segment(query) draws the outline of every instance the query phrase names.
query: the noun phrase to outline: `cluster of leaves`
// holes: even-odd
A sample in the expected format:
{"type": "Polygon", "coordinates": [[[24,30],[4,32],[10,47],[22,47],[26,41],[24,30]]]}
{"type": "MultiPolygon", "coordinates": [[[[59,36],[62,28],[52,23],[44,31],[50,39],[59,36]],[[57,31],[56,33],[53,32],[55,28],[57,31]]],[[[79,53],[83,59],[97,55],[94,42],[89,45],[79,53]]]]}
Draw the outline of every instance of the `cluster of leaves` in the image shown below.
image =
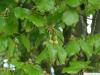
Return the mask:
{"type": "MultiPolygon", "coordinates": [[[[0,75],[47,75],[48,69],[52,66],[57,66],[55,67],[61,66],[61,69],[62,73],[77,73],[81,71],[86,71],[90,70],[93,71],[94,69],[94,65],[93,67],[92,62],[95,62],[91,59],[93,55],[98,56],[100,56],[100,43],[99,45],[100,39],[100,34],[87,36],[88,37],[83,36],[83,38],[71,38],[71,41],[70,39],[66,45],[65,43],[66,41],[64,40],[65,38],[62,31],[59,28],[71,27],[74,28],[78,22],[80,17],[80,15],[86,15],[93,14],[97,11],[96,10],[100,9],[100,5],[99,0],[1,0],[0,3],[0,64],[0,75]],[[9,59],[9,63],[11,63],[15,65],[16,66],[16,70],[14,72],[10,72],[9,68],[5,70],[2,66],[3,64],[2,60],[6,58],[6,59],[9,59]],[[42,65],[45,64],[47,65],[42,65]]],[[[97,63],[99,63],[100,62],[98,57],[97,63]]],[[[100,63],[96,65],[100,67],[100,63]]]]}

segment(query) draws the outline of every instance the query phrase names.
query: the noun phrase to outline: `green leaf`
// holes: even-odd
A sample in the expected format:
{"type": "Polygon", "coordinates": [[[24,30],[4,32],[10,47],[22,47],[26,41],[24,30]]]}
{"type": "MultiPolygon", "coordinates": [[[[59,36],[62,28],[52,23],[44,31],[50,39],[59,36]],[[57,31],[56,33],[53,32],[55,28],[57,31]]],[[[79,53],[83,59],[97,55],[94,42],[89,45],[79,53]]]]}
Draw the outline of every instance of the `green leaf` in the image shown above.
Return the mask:
{"type": "Polygon", "coordinates": [[[79,40],[80,46],[82,49],[84,53],[85,51],[85,53],[88,57],[91,56],[92,56],[93,50],[93,48],[84,40],[79,40]]]}
{"type": "Polygon", "coordinates": [[[80,68],[77,68],[73,66],[74,67],[71,67],[63,68],[63,72],[62,70],[63,73],[75,74],[79,72],[80,70],[80,68]]]}
{"type": "Polygon", "coordinates": [[[66,56],[67,56],[66,52],[61,45],[59,45],[55,46],[55,47],[57,51],[58,60],[60,64],[65,64],[66,56]]]}
{"type": "Polygon", "coordinates": [[[22,68],[24,69],[25,73],[27,73],[29,75],[44,75],[42,69],[38,66],[37,65],[25,64],[25,66],[24,64],[22,68]]]}
{"type": "Polygon", "coordinates": [[[4,36],[1,36],[0,39],[0,52],[2,52],[6,50],[8,46],[8,38],[4,36]]]}
{"type": "Polygon", "coordinates": [[[48,43],[46,48],[48,52],[49,53],[47,53],[52,64],[53,63],[54,63],[56,57],[57,51],[54,47],[53,45],[48,43]]]}
{"type": "Polygon", "coordinates": [[[64,41],[64,37],[61,31],[59,30],[55,31],[58,32],[56,34],[58,39],[57,39],[60,45],[63,45],[64,41]]]}
{"type": "Polygon", "coordinates": [[[46,24],[46,20],[43,16],[37,15],[29,15],[31,16],[27,16],[27,19],[38,27],[44,26],[46,24]]]}
{"type": "Polygon", "coordinates": [[[79,16],[77,12],[73,10],[69,10],[65,12],[64,13],[62,19],[64,23],[68,26],[72,26],[76,24],[79,20],[79,16]]]}
{"type": "Polygon", "coordinates": [[[3,30],[6,25],[6,23],[3,17],[0,16],[0,32],[3,31],[3,30]]]}
{"type": "Polygon", "coordinates": [[[60,23],[62,19],[62,16],[63,12],[61,10],[59,13],[59,10],[57,11],[52,14],[48,15],[47,19],[48,23],[53,24],[51,23],[56,23],[54,24],[59,23],[60,23]]]}
{"type": "Polygon", "coordinates": [[[45,48],[40,54],[37,58],[37,59],[40,63],[42,60],[47,60],[51,62],[51,63],[55,63],[54,62],[56,58],[57,52],[56,48],[53,48],[55,47],[51,44],[47,43],[45,48]]]}
{"type": "Polygon", "coordinates": [[[94,46],[97,47],[95,48],[100,47],[100,34],[96,34],[95,36],[94,34],[95,40],[94,46]]]}
{"type": "Polygon", "coordinates": [[[99,47],[100,35],[100,34],[94,34],[96,35],[91,35],[86,38],[87,43],[92,46],[95,46],[93,45],[97,46],[98,45],[99,47]]]}
{"type": "Polygon", "coordinates": [[[84,12],[85,12],[85,13],[88,17],[90,14],[94,14],[93,15],[97,12],[95,11],[96,9],[90,4],[88,4],[84,12]]]}
{"type": "Polygon", "coordinates": [[[13,1],[11,0],[1,0],[0,3],[0,12],[4,11],[5,9],[10,7],[12,7],[10,6],[15,7],[16,3],[15,5],[14,0],[13,1]]]}
{"type": "Polygon", "coordinates": [[[72,7],[76,7],[80,5],[82,0],[66,0],[67,4],[72,7]]]}
{"type": "Polygon", "coordinates": [[[72,40],[74,41],[70,41],[65,47],[66,53],[67,51],[68,56],[71,56],[77,54],[80,50],[80,46],[78,40],[72,40]]]}
{"type": "Polygon", "coordinates": [[[30,41],[27,36],[23,35],[20,35],[19,39],[22,44],[23,44],[25,48],[27,48],[28,51],[30,48],[30,41]]]}
{"type": "Polygon", "coordinates": [[[5,34],[9,35],[13,35],[12,34],[17,32],[18,30],[18,23],[17,19],[14,14],[12,10],[11,11],[11,12],[7,18],[6,19],[6,23],[7,23],[5,27],[5,34]]]}
{"type": "Polygon", "coordinates": [[[0,75],[10,75],[12,74],[8,71],[0,71],[0,75]]]}
{"type": "Polygon", "coordinates": [[[47,51],[45,48],[37,57],[36,62],[39,63],[40,63],[44,60],[48,58],[47,51]]]}
{"type": "Polygon", "coordinates": [[[38,14],[37,16],[37,14],[31,15],[31,14],[30,10],[24,8],[18,7],[16,8],[15,9],[15,16],[18,18],[24,19],[24,18],[36,25],[37,27],[44,26],[46,23],[46,19],[42,16],[38,14]]]}
{"type": "Polygon", "coordinates": [[[18,59],[14,57],[14,59],[13,57],[10,61],[11,64],[15,65],[16,69],[17,71],[17,69],[21,69],[22,68],[24,63],[19,61],[20,60],[16,60],[18,59]]]}
{"type": "Polygon", "coordinates": [[[94,54],[94,52],[99,55],[100,55],[100,34],[96,34],[94,35],[88,36],[86,40],[89,45],[91,45],[92,48],[95,47],[95,51],[93,51],[94,54]]]}
{"type": "Polygon", "coordinates": [[[96,9],[100,9],[100,4],[99,0],[88,0],[88,2],[90,5],[96,9]]]}
{"type": "Polygon", "coordinates": [[[26,9],[27,8],[16,7],[14,10],[15,16],[18,18],[24,19],[25,18],[31,14],[30,10],[26,9]]]}
{"type": "Polygon", "coordinates": [[[16,49],[16,45],[14,40],[10,39],[9,39],[8,52],[8,57],[12,57],[13,56],[16,49]]]}
{"type": "Polygon", "coordinates": [[[82,70],[88,68],[89,66],[88,67],[89,62],[81,61],[72,61],[71,63],[70,61],[70,66],[68,67],[63,68],[63,71],[61,72],[66,73],[73,74],[77,73],[82,70]]]}
{"type": "Polygon", "coordinates": [[[96,55],[100,55],[100,46],[99,46],[95,48],[95,53],[96,55]]]}
{"type": "Polygon", "coordinates": [[[47,60],[51,62],[53,64],[55,62],[56,58],[58,58],[59,64],[65,64],[66,56],[67,56],[66,52],[63,48],[63,47],[59,45],[55,45],[53,46],[52,44],[48,43],[46,45],[46,49],[45,47],[44,51],[41,52],[37,59],[41,62],[43,60],[47,60]]]}
{"type": "Polygon", "coordinates": [[[33,0],[35,3],[37,7],[41,12],[50,11],[53,9],[54,9],[55,2],[53,1],[55,0],[33,0]]]}

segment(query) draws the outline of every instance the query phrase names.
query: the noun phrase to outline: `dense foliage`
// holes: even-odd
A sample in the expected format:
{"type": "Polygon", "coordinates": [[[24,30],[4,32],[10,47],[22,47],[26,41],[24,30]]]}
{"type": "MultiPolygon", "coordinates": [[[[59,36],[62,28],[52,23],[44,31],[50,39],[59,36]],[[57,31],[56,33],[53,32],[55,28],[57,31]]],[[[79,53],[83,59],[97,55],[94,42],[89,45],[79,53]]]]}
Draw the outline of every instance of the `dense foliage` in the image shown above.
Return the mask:
{"type": "Polygon", "coordinates": [[[100,4],[99,0],[0,0],[0,75],[48,75],[52,72],[50,72],[50,68],[53,66],[55,70],[55,74],[58,75],[76,74],[84,72],[100,72],[100,34],[96,34],[92,33],[91,35],[87,35],[86,29],[86,25],[87,25],[85,20],[87,16],[91,14],[95,15],[96,13],[100,8],[100,4]],[[81,25],[78,29],[77,26],[79,22],[82,22],[83,28],[82,32],[84,33],[80,34],[76,30],[82,28],[82,26],[81,25]],[[4,67],[5,61],[3,62],[4,58],[9,60],[5,63],[8,64],[8,67],[4,67]],[[15,66],[15,70],[11,70],[10,64],[12,64],[15,66]]]}

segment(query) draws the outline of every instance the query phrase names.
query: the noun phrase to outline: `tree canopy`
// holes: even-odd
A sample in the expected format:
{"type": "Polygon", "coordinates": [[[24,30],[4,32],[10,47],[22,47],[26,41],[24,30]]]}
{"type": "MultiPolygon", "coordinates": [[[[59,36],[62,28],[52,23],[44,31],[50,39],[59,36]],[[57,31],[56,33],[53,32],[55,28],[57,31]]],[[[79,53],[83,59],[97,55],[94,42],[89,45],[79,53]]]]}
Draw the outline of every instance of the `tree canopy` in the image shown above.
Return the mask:
{"type": "MultiPolygon", "coordinates": [[[[88,24],[87,23],[86,21],[88,16],[92,14],[94,16],[93,19],[92,28],[93,30],[96,26],[96,21],[98,21],[97,16],[98,13],[100,8],[100,4],[99,0],[0,0],[0,75],[50,75],[51,73],[50,68],[53,67],[55,71],[55,75],[62,75],[71,74],[69,75],[75,74],[77,75],[83,72],[100,72],[100,34],[93,31],[92,30],[91,34],[87,34],[86,28],[88,24]]],[[[100,25],[99,28],[100,30],[100,25]]]]}

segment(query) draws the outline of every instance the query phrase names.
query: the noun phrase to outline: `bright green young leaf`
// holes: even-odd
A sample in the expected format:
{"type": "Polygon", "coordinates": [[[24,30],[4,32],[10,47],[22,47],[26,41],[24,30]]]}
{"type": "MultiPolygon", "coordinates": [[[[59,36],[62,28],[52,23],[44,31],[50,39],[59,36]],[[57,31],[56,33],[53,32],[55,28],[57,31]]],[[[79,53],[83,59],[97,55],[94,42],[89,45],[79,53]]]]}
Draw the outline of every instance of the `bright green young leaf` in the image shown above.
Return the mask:
{"type": "Polygon", "coordinates": [[[95,44],[93,45],[97,48],[98,47],[100,47],[100,34],[96,34],[95,36],[94,34],[95,40],[95,44]]]}
{"type": "Polygon", "coordinates": [[[46,19],[43,17],[39,15],[29,15],[31,16],[27,16],[27,19],[38,27],[44,26],[46,23],[46,19]]]}
{"type": "Polygon", "coordinates": [[[85,69],[89,67],[89,65],[88,67],[89,62],[79,61],[72,61],[71,63],[70,61],[70,66],[68,67],[63,68],[63,72],[62,70],[63,73],[76,74],[77,73],[83,69],[85,69]]]}
{"type": "Polygon", "coordinates": [[[40,54],[37,59],[40,63],[42,60],[48,60],[52,63],[54,63],[54,62],[56,58],[57,52],[56,48],[54,48],[52,44],[47,43],[46,47],[45,48],[40,54]]]}
{"type": "Polygon", "coordinates": [[[80,70],[80,68],[77,68],[73,66],[74,67],[71,67],[63,68],[63,72],[62,70],[63,73],[75,74],[79,72],[80,70]]]}
{"type": "Polygon", "coordinates": [[[96,46],[99,45],[100,38],[100,34],[94,34],[96,35],[91,35],[86,38],[87,43],[91,45],[91,46],[95,46],[94,45],[96,46]]]}
{"type": "Polygon", "coordinates": [[[87,56],[92,56],[93,50],[93,48],[84,40],[79,40],[80,45],[81,49],[82,47],[83,53],[84,51],[87,56]]]}
{"type": "Polygon", "coordinates": [[[3,36],[1,36],[0,39],[0,52],[2,52],[6,50],[8,46],[8,38],[3,36]]]}
{"type": "Polygon", "coordinates": [[[53,1],[55,0],[33,0],[35,3],[38,9],[42,12],[47,11],[52,11],[50,10],[54,9],[55,2],[53,1]]]}
{"type": "Polygon", "coordinates": [[[95,51],[92,52],[95,53],[98,55],[100,55],[100,34],[96,34],[94,35],[88,36],[86,40],[88,44],[92,46],[92,48],[95,47],[95,51]]]}
{"type": "Polygon", "coordinates": [[[63,48],[62,46],[58,45],[54,47],[57,49],[57,54],[59,63],[61,64],[65,64],[66,56],[67,56],[66,52],[63,48]]]}
{"type": "Polygon", "coordinates": [[[37,63],[41,63],[43,60],[48,59],[47,50],[45,48],[37,57],[36,61],[37,63]]]}
{"type": "Polygon", "coordinates": [[[38,66],[29,64],[25,64],[25,66],[24,64],[22,68],[24,69],[25,73],[27,73],[29,75],[43,75],[43,73],[42,69],[38,66]]]}
{"type": "Polygon", "coordinates": [[[96,9],[100,9],[100,4],[99,0],[88,0],[88,2],[90,5],[96,9]]]}
{"type": "Polygon", "coordinates": [[[95,14],[95,12],[96,12],[94,7],[93,7],[89,4],[85,10],[86,15],[89,16],[91,14],[95,14]]]}
{"type": "Polygon", "coordinates": [[[95,48],[95,53],[98,55],[100,55],[100,46],[99,46],[95,48]]]}
{"type": "Polygon", "coordinates": [[[66,56],[67,56],[66,52],[62,47],[58,45],[54,45],[53,47],[53,45],[48,43],[46,46],[46,49],[45,47],[44,51],[41,52],[37,59],[39,59],[37,60],[41,62],[43,60],[47,60],[51,62],[52,63],[54,63],[57,57],[58,59],[60,64],[65,64],[66,56]]]}
{"type": "Polygon", "coordinates": [[[82,0],[66,0],[67,4],[72,7],[76,7],[80,5],[82,0]]]}
{"type": "Polygon", "coordinates": [[[13,74],[16,75],[28,75],[22,70],[24,69],[17,69],[15,73],[13,74]]]}
{"type": "Polygon", "coordinates": [[[0,71],[0,75],[11,75],[10,71],[0,71]]]}
{"type": "Polygon", "coordinates": [[[13,56],[16,49],[16,45],[14,40],[10,39],[9,39],[8,52],[8,57],[12,57],[13,56]]]}
{"type": "Polygon", "coordinates": [[[96,29],[100,26],[98,26],[99,16],[100,3],[99,0],[0,0],[0,75],[50,75],[50,66],[51,68],[53,67],[55,71],[55,75],[62,75],[68,73],[74,75],[73,73],[77,73],[75,75],[78,75],[78,73],[86,71],[87,72],[88,70],[92,72],[92,71],[99,72],[99,68],[100,50],[100,34],[94,34],[98,32],[96,29]],[[84,24],[88,18],[87,15],[89,15],[92,14],[93,16],[92,28],[90,28],[94,30],[91,30],[93,34],[87,35],[83,35],[84,32],[85,34],[84,27],[83,23],[84,24]],[[9,68],[5,69],[4,65],[4,61],[8,61],[5,59],[8,59],[9,68]],[[15,66],[15,70],[14,72],[10,70],[11,64],[15,66]],[[84,16],[81,19],[80,16],[84,16]],[[78,35],[78,31],[82,31],[79,33],[78,35]],[[61,73],[61,70],[63,70],[63,73],[61,73]],[[82,34],[82,38],[80,38],[81,36],[82,34]],[[22,32],[19,31],[21,30],[22,32]],[[80,61],[83,60],[85,61],[80,61]]]}
{"type": "Polygon", "coordinates": [[[77,12],[73,10],[66,10],[68,11],[64,12],[62,19],[64,23],[68,26],[74,26],[79,20],[79,16],[77,12]]]}
{"type": "Polygon", "coordinates": [[[91,62],[81,61],[72,61],[71,63],[70,61],[70,66],[74,66],[80,68],[87,68],[89,63],[91,62]],[[77,66],[77,64],[78,64],[78,65],[77,66]]]}
{"type": "Polygon", "coordinates": [[[58,38],[59,39],[57,39],[60,45],[63,45],[64,39],[64,37],[61,31],[57,30],[56,32],[58,33],[56,34],[58,38]]]}
{"type": "Polygon", "coordinates": [[[47,55],[48,53],[49,58],[52,63],[55,61],[57,53],[57,51],[54,47],[53,45],[48,43],[46,48],[48,52],[47,55]]]}
{"type": "Polygon", "coordinates": [[[15,65],[16,69],[21,69],[22,68],[24,63],[22,62],[21,62],[15,58],[12,58],[10,61],[11,64],[15,65]]]}
{"type": "Polygon", "coordinates": [[[22,43],[26,49],[27,48],[29,51],[30,47],[30,41],[27,36],[23,35],[20,35],[19,39],[20,43],[22,43]]]}
{"type": "Polygon", "coordinates": [[[80,46],[78,42],[78,40],[73,40],[75,41],[70,41],[65,47],[66,53],[67,51],[68,56],[71,56],[77,54],[80,50],[80,46]]]}
{"type": "Polygon", "coordinates": [[[18,18],[24,19],[25,18],[31,14],[30,10],[26,9],[27,8],[16,7],[14,10],[15,16],[18,18]]]}
{"type": "Polygon", "coordinates": [[[99,0],[88,0],[88,4],[85,11],[86,15],[95,14],[96,12],[96,10],[100,9],[100,4],[99,0]]]}

